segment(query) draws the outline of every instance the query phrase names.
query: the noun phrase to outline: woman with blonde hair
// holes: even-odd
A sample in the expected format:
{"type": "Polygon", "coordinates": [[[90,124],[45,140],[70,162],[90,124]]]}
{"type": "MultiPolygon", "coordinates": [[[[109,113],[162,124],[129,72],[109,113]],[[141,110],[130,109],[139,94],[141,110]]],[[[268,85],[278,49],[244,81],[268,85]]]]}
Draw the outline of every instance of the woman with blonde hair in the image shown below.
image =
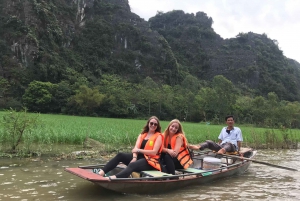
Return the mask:
{"type": "Polygon", "coordinates": [[[164,153],[162,157],[166,166],[166,169],[167,173],[175,175],[175,169],[185,169],[189,167],[193,162],[188,150],[188,145],[187,140],[184,133],[183,128],[179,120],[175,119],[170,122],[168,126],[164,132],[164,136],[165,140],[164,143],[164,147],[162,150],[163,154],[164,153]]]}

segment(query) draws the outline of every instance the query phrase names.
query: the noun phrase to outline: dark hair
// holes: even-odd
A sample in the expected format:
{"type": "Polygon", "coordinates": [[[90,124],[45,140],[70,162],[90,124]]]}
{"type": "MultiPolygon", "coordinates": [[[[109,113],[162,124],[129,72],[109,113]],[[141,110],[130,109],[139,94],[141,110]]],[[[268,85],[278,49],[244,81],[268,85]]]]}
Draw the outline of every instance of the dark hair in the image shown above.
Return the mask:
{"type": "Polygon", "coordinates": [[[161,132],[161,126],[159,120],[156,116],[151,116],[148,120],[146,124],[143,128],[141,134],[145,133],[149,131],[149,123],[151,119],[155,119],[156,120],[158,124],[156,129],[155,132],[161,132]]]}
{"type": "Polygon", "coordinates": [[[228,118],[233,118],[234,121],[234,116],[233,115],[229,115],[225,117],[225,121],[227,121],[228,118]]]}

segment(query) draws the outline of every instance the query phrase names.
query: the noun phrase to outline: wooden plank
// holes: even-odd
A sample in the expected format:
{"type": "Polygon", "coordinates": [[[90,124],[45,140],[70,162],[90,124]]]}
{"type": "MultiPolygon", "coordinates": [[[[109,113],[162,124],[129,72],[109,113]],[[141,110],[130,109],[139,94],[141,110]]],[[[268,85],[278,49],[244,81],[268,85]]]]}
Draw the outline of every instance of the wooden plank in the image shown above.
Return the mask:
{"type": "Polygon", "coordinates": [[[207,170],[203,170],[194,168],[189,168],[185,169],[179,169],[176,171],[180,171],[186,173],[201,173],[202,176],[207,176],[212,174],[212,172],[208,172],[207,170]]]}
{"type": "Polygon", "coordinates": [[[160,171],[154,170],[150,170],[148,171],[141,171],[142,174],[152,177],[157,177],[170,176],[174,176],[171,174],[165,173],[160,171]]]}
{"type": "Polygon", "coordinates": [[[179,171],[189,173],[198,173],[207,172],[207,171],[199,169],[193,168],[189,168],[185,169],[180,169],[176,170],[179,171]]]}

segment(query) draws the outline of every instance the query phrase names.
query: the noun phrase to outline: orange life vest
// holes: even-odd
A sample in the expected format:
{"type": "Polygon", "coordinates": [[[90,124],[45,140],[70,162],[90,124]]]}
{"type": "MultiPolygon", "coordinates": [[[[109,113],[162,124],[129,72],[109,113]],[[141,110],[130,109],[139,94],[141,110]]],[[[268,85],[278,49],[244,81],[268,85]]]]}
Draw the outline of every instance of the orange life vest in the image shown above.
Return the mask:
{"type": "MultiPolygon", "coordinates": [[[[188,168],[193,162],[193,160],[192,160],[188,150],[187,148],[187,144],[186,139],[184,135],[180,133],[175,135],[171,138],[171,148],[174,150],[176,143],[176,139],[177,137],[181,137],[183,141],[183,145],[180,147],[179,152],[176,158],[177,158],[180,163],[184,169],[188,168]]],[[[166,140],[168,140],[167,138],[166,140]]]]}
{"type": "MultiPolygon", "coordinates": [[[[160,171],[161,171],[161,167],[159,161],[160,155],[162,151],[163,147],[163,140],[164,138],[162,134],[158,132],[157,132],[151,136],[148,140],[144,148],[144,150],[153,150],[156,139],[160,136],[162,137],[162,142],[161,146],[159,150],[156,154],[157,155],[148,155],[144,154],[144,156],[146,159],[149,165],[150,165],[156,169],[160,171]]],[[[143,133],[145,134],[142,134],[142,139],[140,143],[140,147],[142,142],[147,135],[147,133],[143,133]]]]}

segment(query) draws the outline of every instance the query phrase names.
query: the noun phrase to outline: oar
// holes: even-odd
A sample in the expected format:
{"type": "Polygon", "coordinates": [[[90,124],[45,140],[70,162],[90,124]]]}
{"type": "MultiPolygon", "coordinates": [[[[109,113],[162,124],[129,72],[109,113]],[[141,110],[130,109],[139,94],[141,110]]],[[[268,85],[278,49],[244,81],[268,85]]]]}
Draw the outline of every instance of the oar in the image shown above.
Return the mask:
{"type": "Polygon", "coordinates": [[[241,159],[244,160],[252,161],[252,162],[266,165],[279,168],[293,171],[297,171],[299,170],[287,167],[276,165],[269,163],[261,161],[258,161],[256,160],[243,157],[236,156],[232,155],[222,154],[221,155],[230,157],[235,158],[241,159]]]}

